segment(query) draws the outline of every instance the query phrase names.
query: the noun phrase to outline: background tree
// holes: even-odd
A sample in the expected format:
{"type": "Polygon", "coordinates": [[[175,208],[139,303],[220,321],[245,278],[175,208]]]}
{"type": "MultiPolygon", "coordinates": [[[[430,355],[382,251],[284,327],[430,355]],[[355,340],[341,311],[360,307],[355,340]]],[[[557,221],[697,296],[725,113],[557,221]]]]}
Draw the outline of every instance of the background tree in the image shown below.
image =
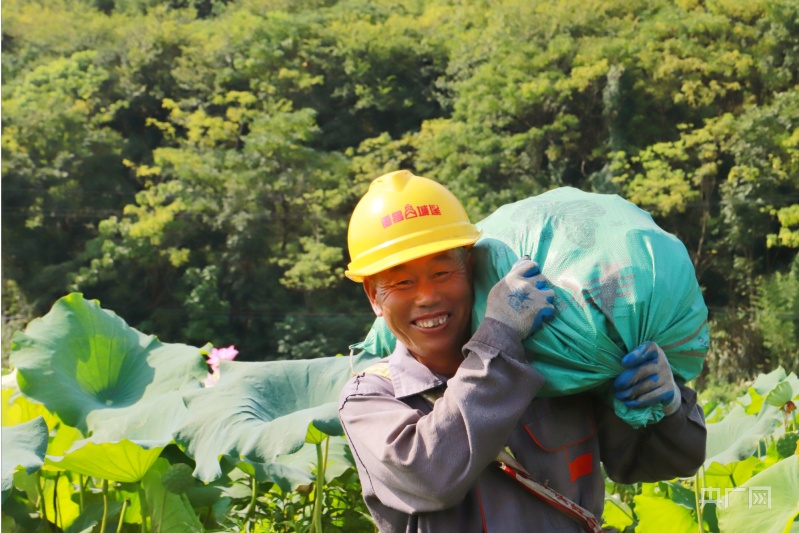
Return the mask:
{"type": "Polygon", "coordinates": [[[686,242],[711,313],[713,341],[707,367],[712,380],[736,381],[778,364],[796,365],[790,348],[799,342],[794,284],[799,237],[799,6],[792,0],[665,1],[593,0],[454,2],[446,0],[311,0],[171,1],[144,0],[42,1],[35,6],[11,0],[3,8],[3,238],[4,322],[18,324],[44,312],[65,292],[77,289],[123,315],[132,325],[171,341],[238,345],[241,359],[301,358],[340,353],[363,336],[373,320],[359,287],[344,279],[348,214],[373,177],[403,167],[447,184],[463,202],[475,221],[504,204],[562,186],[621,195],[651,211],[660,225],[686,242]]]}

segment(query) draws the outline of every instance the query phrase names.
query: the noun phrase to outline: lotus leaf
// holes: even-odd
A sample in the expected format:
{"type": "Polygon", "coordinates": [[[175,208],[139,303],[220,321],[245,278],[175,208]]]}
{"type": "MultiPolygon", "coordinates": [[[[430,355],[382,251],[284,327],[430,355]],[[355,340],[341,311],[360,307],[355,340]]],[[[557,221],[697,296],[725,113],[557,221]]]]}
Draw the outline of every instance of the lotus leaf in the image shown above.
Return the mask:
{"type": "Polygon", "coordinates": [[[23,333],[14,334],[11,362],[17,368],[19,387],[24,394],[43,404],[67,424],[78,428],[85,434],[92,434],[94,442],[115,442],[126,439],[167,445],[185,413],[181,395],[186,391],[199,388],[208,371],[199,349],[181,344],[165,344],[128,326],[120,316],[100,307],[98,302],[85,300],[80,293],[72,293],[56,302],[48,314],[31,322],[23,333]]]}
{"type": "Polygon", "coordinates": [[[2,377],[2,426],[8,426],[20,424],[34,419],[39,416],[44,417],[49,429],[52,430],[58,423],[58,419],[41,404],[32,402],[21,393],[17,381],[17,372],[15,368],[12,372],[2,377]]]}
{"type": "Polygon", "coordinates": [[[792,374],[789,376],[784,369],[785,368],[780,367],[767,374],[759,374],[750,387],[756,391],[760,396],[766,396],[781,382],[792,376],[795,380],[796,376],[792,374]]]}
{"type": "Polygon", "coordinates": [[[799,380],[793,373],[782,381],[769,392],[765,401],[769,404],[781,408],[790,401],[799,397],[799,380]]]}
{"type": "Polygon", "coordinates": [[[176,432],[175,438],[196,461],[195,476],[206,482],[216,479],[221,473],[219,457],[226,456],[235,462],[242,460],[255,464],[267,465],[278,462],[278,457],[296,452],[305,444],[309,425],[329,435],[341,435],[337,401],[341,389],[352,374],[352,368],[362,369],[376,359],[369,353],[354,358],[332,357],[309,360],[259,362],[222,361],[221,378],[217,386],[188,393],[185,398],[189,412],[187,423],[176,432]]]}
{"type": "Polygon", "coordinates": [[[55,474],[51,472],[41,475],[42,486],[41,488],[46,517],[62,530],[69,528],[78,518],[81,513],[77,493],[77,483],[72,483],[78,479],[76,474],[72,480],[69,474],[61,473],[55,474]]]}
{"type": "Polygon", "coordinates": [[[34,420],[21,424],[3,428],[2,435],[2,500],[4,501],[13,488],[13,476],[18,467],[23,467],[29,474],[41,468],[48,444],[48,430],[47,425],[43,417],[38,417],[34,420]]]}
{"type": "Polygon", "coordinates": [[[756,472],[761,470],[766,467],[764,463],[756,457],[750,457],[742,461],[730,463],[723,465],[715,461],[707,467],[704,472],[705,483],[707,487],[716,488],[723,490],[736,487],[741,485],[750,479],[756,472]]]}
{"type": "Polygon", "coordinates": [[[741,405],[735,405],[725,418],[716,423],[707,424],[707,439],[705,468],[715,461],[723,465],[743,460],[752,455],[757,449],[759,441],[762,437],[771,433],[780,423],[782,416],[779,409],[765,403],[757,415],[747,413],[741,405]]]}
{"type": "Polygon", "coordinates": [[[157,460],[153,466],[147,473],[142,481],[142,485],[146,495],[147,505],[152,513],[151,531],[161,533],[192,533],[205,531],[185,494],[174,494],[166,490],[161,480],[164,473],[169,467],[169,462],[162,458],[157,460]]]}
{"type": "Polygon", "coordinates": [[[633,512],[627,503],[622,502],[618,494],[611,495],[606,491],[605,498],[605,502],[604,511],[602,517],[604,527],[613,527],[620,531],[624,530],[628,527],[634,524],[633,512]]]}
{"type": "MultiPolygon", "coordinates": [[[[92,533],[101,521],[104,510],[102,503],[91,503],[86,508],[77,518],[65,531],[65,533],[92,533]]],[[[119,514],[123,505],[119,502],[113,502],[108,505],[107,514],[109,521],[107,530],[113,531],[112,526],[119,514]]]]}
{"type": "Polygon", "coordinates": [[[785,532],[790,531],[795,519],[799,516],[799,457],[794,456],[783,460],[759,473],[742,485],[736,491],[728,493],[725,505],[718,507],[720,531],[746,531],[785,532]]]}
{"type": "Polygon", "coordinates": [[[63,456],[46,456],[47,464],[55,466],[89,476],[119,482],[135,482],[140,481],[164,449],[161,445],[148,446],[144,443],[135,443],[126,439],[116,442],[94,442],[92,438],[75,442],[72,446],[63,456]]]}
{"type": "MultiPolygon", "coordinates": [[[[313,474],[317,466],[317,460],[316,445],[306,443],[300,450],[292,454],[279,456],[275,463],[268,465],[267,476],[272,480],[285,492],[296,490],[299,486],[308,485],[314,482],[315,478],[313,474]]],[[[345,438],[332,437],[329,443],[327,453],[327,462],[325,466],[325,480],[329,483],[355,465],[345,438]]]]}
{"type": "Polygon", "coordinates": [[[636,515],[639,517],[639,522],[635,529],[636,533],[662,533],[664,529],[664,524],[668,524],[668,532],[673,533],[693,533],[697,531],[698,525],[690,510],[683,507],[664,497],[640,495],[634,497],[636,515]]]}

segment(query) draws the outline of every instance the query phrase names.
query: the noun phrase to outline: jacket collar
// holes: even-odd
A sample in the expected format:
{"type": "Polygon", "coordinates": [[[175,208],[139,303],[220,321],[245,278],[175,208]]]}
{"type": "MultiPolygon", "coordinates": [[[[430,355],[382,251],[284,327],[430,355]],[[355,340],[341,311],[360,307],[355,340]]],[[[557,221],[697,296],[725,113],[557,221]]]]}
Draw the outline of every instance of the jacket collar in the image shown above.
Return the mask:
{"type": "Polygon", "coordinates": [[[429,369],[414,358],[403,344],[397,341],[396,347],[393,353],[389,356],[388,363],[395,396],[399,399],[419,394],[446,384],[446,378],[435,374],[429,369]]]}

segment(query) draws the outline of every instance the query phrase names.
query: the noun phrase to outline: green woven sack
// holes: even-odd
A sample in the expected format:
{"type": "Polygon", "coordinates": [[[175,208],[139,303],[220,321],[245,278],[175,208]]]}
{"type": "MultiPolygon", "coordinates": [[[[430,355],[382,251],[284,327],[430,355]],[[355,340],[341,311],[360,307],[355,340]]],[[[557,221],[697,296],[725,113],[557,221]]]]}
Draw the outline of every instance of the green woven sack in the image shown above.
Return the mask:
{"type": "MultiPolygon", "coordinates": [[[[656,225],[649,214],[618,196],[583,192],[573,188],[559,188],[529,199],[506,205],[477,224],[482,236],[473,249],[475,302],[471,326],[475,330],[484,317],[488,292],[522,255],[528,255],[539,264],[556,292],[556,316],[537,333],[525,339],[524,345],[533,354],[531,363],[547,380],[541,395],[558,396],[591,390],[613,404],[616,413],[636,428],[659,420],[664,416],[661,407],[631,410],[613,398],[610,381],[623,371],[620,361],[623,356],[645,341],[656,341],[666,353],[676,378],[684,382],[700,374],[709,344],[707,311],[692,263],[682,242],[656,225]]],[[[351,346],[383,357],[393,351],[396,341],[382,319],[378,318],[364,341],[351,346]]]]}

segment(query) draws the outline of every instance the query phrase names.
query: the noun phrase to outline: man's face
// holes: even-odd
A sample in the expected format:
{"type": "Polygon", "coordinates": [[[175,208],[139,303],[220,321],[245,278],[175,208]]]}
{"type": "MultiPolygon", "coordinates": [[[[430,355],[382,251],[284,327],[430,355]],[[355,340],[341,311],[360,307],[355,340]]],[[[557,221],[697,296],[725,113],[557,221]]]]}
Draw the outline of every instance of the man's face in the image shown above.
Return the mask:
{"type": "Polygon", "coordinates": [[[387,326],[420,362],[443,360],[461,352],[461,348],[469,337],[473,293],[471,281],[471,265],[469,253],[462,249],[446,251],[416,259],[379,273],[364,280],[364,286],[376,315],[384,317],[387,326]]]}

